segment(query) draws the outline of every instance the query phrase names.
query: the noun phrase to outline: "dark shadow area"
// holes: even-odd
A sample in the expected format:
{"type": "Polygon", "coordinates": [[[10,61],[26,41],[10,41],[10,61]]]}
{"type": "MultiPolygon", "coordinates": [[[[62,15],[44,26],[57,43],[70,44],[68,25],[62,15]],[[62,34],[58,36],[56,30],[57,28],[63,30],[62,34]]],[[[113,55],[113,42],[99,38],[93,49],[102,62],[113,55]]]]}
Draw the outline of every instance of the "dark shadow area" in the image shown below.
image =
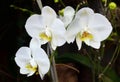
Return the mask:
{"type": "MultiPolygon", "coordinates": [[[[25,28],[24,27],[25,23],[27,19],[30,15],[30,13],[21,11],[21,10],[10,7],[10,5],[14,5],[18,7],[27,9],[36,13],[40,13],[40,11],[37,4],[34,0],[1,0],[0,3],[0,82],[48,82],[49,78],[47,74],[45,77],[45,80],[43,81],[41,80],[39,75],[36,75],[29,77],[22,75],[19,72],[19,68],[16,64],[14,60],[15,54],[18,49],[22,46],[28,46],[29,44],[30,39],[31,39],[26,32],[25,28]]],[[[92,77],[90,73],[91,73],[90,69],[80,64],[79,65],[75,64],[78,69],[79,71],[80,69],[80,74],[78,74],[78,82],[92,82],[91,80],[91,76],[92,77]]],[[[51,6],[56,11],[60,10],[60,9],[64,8],[60,3],[56,3],[56,5],[53,0],[42,0],[44,6],[47,5],[51,6]]],[[[69,45],[67,44],[61,48],[58,49],[60,53],[61,52],[77,52],[76,44],[74,43],[69,45]]],[[[99,2],[101,0],[88,0],[89,6],[90,7],[94,9],[97,12],[102,11],[97,9],[100,9],[99,2]],[[96,5],[93,5],[94,4],[96,5]]],[[[63,2],[67,5],[69,5],[75,8],[76,8],[77,5],[75,5],[79,3],[83,0],[63,0],[63,2]]],[[[115,66],[119,76],[120,74],[120,61],[119,59],[117,59],[115,66]]],[[[115,0],[118,5],[120,5],[120,0],[115,0]]],[[[107,60],[106,58],[104,62],[108,61],[107,60]]],[[[108,54],[107,56],[109,56],[108,54]]]]}

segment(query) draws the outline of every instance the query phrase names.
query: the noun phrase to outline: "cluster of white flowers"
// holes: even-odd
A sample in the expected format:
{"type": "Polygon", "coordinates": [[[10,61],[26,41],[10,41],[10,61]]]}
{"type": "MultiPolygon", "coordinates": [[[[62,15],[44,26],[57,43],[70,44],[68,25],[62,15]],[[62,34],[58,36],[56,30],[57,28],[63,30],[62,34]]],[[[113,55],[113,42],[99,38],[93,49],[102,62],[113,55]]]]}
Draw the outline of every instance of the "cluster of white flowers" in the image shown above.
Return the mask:
{"type": "Polygon", "coordinates": [[[64,9],[63,16],[59,16],[59,18],[56,13],[51,7],[47,6],[46,6],[42,8],[41,15],[35,14],[29,17],[26,22],[25,27],[27,32],[32,38],[29,47],[22,47],[17,51],[16,55],[15,60],[17,64],[20,68],[20,73],[23,74],[27,74],[27,76],[30,76],[34,74],[35,73],[39,73],[42,80],[44,76],[50,69],[50,64],[49,59],[46,53],[40,46],[49,42],[53,50],[56,50],[57,46],[61,46],[65,44],[66,40],[69,43],[74,42],[75,39],[79,50],[81,49],[82,43],[83,42],[89,46],[94,47],[92,48],[99,49],[100,47],[101,41],[105,40],[110,34],[112,30],[112,28],[111,24],[107,19],[106,17],[98,13],[93,13],[95,12],[91,9],[87,7],[83,8],[79,10],[75,13],[75,11],[72,7],[68,6],[64,9]]]}

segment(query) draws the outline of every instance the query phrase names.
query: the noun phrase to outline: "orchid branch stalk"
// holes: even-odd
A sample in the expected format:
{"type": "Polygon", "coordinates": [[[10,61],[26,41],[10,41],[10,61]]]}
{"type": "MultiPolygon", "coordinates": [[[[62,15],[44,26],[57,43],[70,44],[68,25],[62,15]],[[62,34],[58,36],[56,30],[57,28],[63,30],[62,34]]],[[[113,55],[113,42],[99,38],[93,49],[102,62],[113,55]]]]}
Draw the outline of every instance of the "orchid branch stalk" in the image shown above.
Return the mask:
{"type": "Polygon", "coordinates": [[[56,65],[54,55],[54,51],[53,51],[51,46],[48,42],[47,49],[47,54],[49,55],[51,62],[51,66],[50,70],[52,79],[52,82],[58,82],[57,72],[56,69],[56,65]]]}
{"type": "MultiPolygon", "coordinates": [[[[51,68],[50,68],[52,80],[52,82],[58,82],[58,79],[56,69],[56,68],[55,64],[56,66],[54,56],[52,56],[54,54],[50,44],[48,42],[47,49],[47,53],[51,60],[51,56],[52,57],[51,64],[51,68]]],[[[41,0],[36,0],[38,5],[40,9],[41,10],[42,10],[42,6],[43,8],[41,0]]]]}
{"type": "Polygon", "coordinates": [[[65,5],[62,0],[60,0],[60,4],[61,3],[64,8],[65,6],[65,5]]]}
{"type": "Polygon", "coordinates": [[[27,9],[18,7],[19,6],[11,5],[9,6],[17,10],[19,10],[23,12],[27,12],[28,13],[33,14],[35,13],[27,9]]]}
{"type": "Polygon", "coordinates": [[[42,7],[42,3],[41,0],[36,0],[38,5],[40,9],[41,10],[43,6],[42,7]]]}
{"type": "Polygon", "coordinates": [[[119,45],[117,45],[117,46],[114,53],[113,54],[112,58],[111,59],[107,65],[102,72],[102,73],[99,74],[99,78],[103,77],[101,76],[105,74],[104,73],[108,70],[110,66],[113,62],[115,58],[115,56],[119,49],[119,45]]]}

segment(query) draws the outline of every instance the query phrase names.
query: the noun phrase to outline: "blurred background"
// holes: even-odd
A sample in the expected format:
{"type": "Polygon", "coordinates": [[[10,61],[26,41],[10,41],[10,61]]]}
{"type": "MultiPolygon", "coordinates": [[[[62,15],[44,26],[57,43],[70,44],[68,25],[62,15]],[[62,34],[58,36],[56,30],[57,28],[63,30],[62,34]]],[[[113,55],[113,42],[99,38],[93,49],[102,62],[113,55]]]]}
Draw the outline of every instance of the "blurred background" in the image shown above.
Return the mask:
{"type": "MultiPolygon", "coordinates": [[[[29,78],[19,73],[19,68],[15,63],[14,59],[16,51],[22,46],[28,46],[29,44],[30,39],[31,39],[26,32],[24,26],[27,19],[30,15],[30,13],[26,11],[24,11],[18,8],[20,8],[27,9],[35,13],[41,14],[38,6],[35,0],[1,0],[0,3],[0,82],[47,82],[49,78],[46,76],[44,81],[41,81],[41,80],[38,75],[37,77],[36,75],[29,77],[29,78]],[[17,7],[15,8],[11,7],[11,5],[13,5],[17,7]]],[[[79,82],[92,82],[91,77],[89,74],[91,72],[89,68],[81,64],[80,64],[75,67],[81,72],[78,75],[77,73],[78,81],[79,82]]],[[[43,4],[43,6],[47,5],[52,7],[57,12],[61,9],[65,7],[59,3],[54,3],[54,0],[42,0],[43,4]]],[[[95,10],[95,12],[99,12],[101,11],[100,4],[101,0],[87,0],[89,4],[90,5],[84,5],[81,7],[88,6],[95,10]]],[[[77,4],[83,1],[87,1],[85,0],[63,0],[63,2],[67,5],[65,6],[69,5],[75,8],[76,8],[77,4]]],[[[63,49],[63,51],[77,52],[76,46],[77,45],[73,44],[69,46],[66,43],[66,45],[70,48],[66,49],[68,47],[62,47],[63,49]]],[[[117,59],[116,67],[115,71],[116,70],[120,78],[120,57],[119,59],[117,59]]],[[[119,7],[120,5],[120,0],[111,0],[114,1],[118,6],[119,7]]],[[[107,55],[106,59],[105,57],[106,63],[109,59],[109,56],[107,55]]],[[[113,47],[107,51],[115,49],[113,47]]],[[[72,61],[68,61],[71,63],[72,63],[72,61]]],[[[120,11],[119,14],[120,16],[120,11]]],[[[60,50],[61,52],[61,49],[60,50]]]]}

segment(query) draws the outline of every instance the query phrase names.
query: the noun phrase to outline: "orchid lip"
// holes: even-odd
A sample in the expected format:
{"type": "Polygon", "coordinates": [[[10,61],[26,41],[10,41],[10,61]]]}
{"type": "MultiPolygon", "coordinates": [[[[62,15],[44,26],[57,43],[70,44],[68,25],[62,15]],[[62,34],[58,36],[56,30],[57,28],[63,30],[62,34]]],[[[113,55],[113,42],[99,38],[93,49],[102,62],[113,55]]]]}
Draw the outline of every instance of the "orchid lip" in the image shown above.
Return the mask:
{"type": "Polygon", "coordinates": [[[51,41],[51,36],[49,36],[45,33],[44,32],[40,34],[39,33],[39,37],[44,40],[49,41],[51,41]]]}
{"type": "Polygon", "coordinates": [[[36,72],[35,71],[37,70],[37,66],[33,66],[29,64],[28,63],[25,67],[30,71],[36,72]]]}
{"type": "Polygon", "coordinates": [[[80,34],[80,40],[83,41],[88,40],[92,40],[93,39],[93,35],[90,33],[86,31],[85,30],[82,34],[81,36],[80,34]]]}

